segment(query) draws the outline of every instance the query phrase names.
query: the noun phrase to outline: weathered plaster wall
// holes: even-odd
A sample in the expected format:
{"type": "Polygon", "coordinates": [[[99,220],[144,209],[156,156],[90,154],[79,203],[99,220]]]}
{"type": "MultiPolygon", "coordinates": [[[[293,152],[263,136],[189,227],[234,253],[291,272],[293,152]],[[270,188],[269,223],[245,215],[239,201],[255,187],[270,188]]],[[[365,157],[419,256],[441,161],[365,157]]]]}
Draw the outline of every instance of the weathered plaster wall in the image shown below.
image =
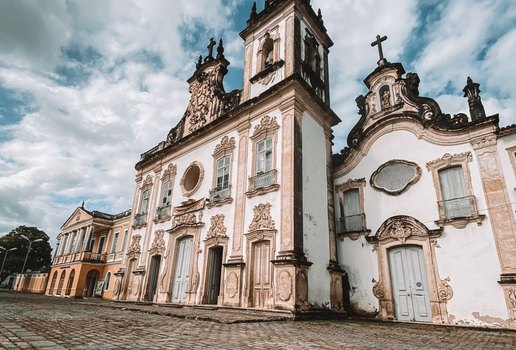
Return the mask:
{"type": "MultiPolygon", "coordinates": [[[[487,214],[486,206],[474,150],[470,144],[447,146],[437,145],[421,140],[408,131],[395,131],[379,137],[357,167],[345,175],[335,180],[336,185],[351,179],[366,178],[367,184],[364,190],[366,224],[373,236],[385,220],[395,215],[408,215],[415,218],[431,229],[437,228],[434,221],[439,219],[436,194],[431,174],[426,168],[425,164],[446,154],[472,152],[472,162],[468,163],[471,174],[472,187],[480,214],[487,214]],[[369,181],[371,175],[378,167],[391,159],[401,159],[416,162],[422,170],[421,179],[400,196],[390,196],[371,187],[369,181]]],[[[495,243],[488,218],[479,226],[475,223],[470,223],[463,229],[456,229],[451,226],[445,226],[443,234],[437,241],[436,254],[439,274],[442,280],[448,276],[455,295],[448,303],[448,312],[455,322],[483,324],[472,314],[476,312],[496,318],[507,319],[507,313],[501,288],[496,282],[499,275],[499,266],[495,243]]],[[[372,252],[372,246],[361,237],[356,242],[347,237],[338,242],[339,260],[349,273],[351,289],[351,303],[361,310],[370,312],[377,308],[377,302],[372,293],[373,281],[378,279],[376,252],[372,252]]]]}
{"type": "Polygon", "coordinates": [[[304,251],[308,260],[314,264],[308,270],[309,303],[327,307],[330,299],[329,287],[330,283],[330,276],[326,268],[329,261],[329,248],[327,196],[327,180],[326,171],[327,163],[325,137],[323,128],[305,111],[302,120],[302,133],[303,155],[302,167],[303,185],[303,231],[304,251]]]}

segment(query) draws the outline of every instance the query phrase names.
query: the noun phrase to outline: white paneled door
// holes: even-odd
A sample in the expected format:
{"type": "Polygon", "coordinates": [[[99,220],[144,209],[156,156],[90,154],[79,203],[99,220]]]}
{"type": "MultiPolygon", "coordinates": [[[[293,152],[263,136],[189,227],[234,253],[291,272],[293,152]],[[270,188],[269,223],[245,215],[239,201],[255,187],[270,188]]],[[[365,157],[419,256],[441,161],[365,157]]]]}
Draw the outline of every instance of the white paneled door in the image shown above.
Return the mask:
{"type": "Polygon", "coordinates": [[[193,239],[192,237],[186,237],[177,242],[177,251],[175,265],[174,283],[173,288],[172,302],[177,303],[181,303],[183,302],[189,279],[190,265],[192,251],[193,239]]]}
{"type": "Polygon", "coordinates": [[[396,317],[399,320],[425,322],[432,322],[431,308],[429,300],[428,284],[422,247],[416,246],[404,246],[395,248],[389,250],[389,263],[396,317]]]}
{"type": "Polygon", "coordinates": [[[271,288],[271,273],[270,250],[270,241],[263,241],[253,244],[253,269],[252,276],[253,298],[253,306],[259,308],[264,308],[271,288]]]}

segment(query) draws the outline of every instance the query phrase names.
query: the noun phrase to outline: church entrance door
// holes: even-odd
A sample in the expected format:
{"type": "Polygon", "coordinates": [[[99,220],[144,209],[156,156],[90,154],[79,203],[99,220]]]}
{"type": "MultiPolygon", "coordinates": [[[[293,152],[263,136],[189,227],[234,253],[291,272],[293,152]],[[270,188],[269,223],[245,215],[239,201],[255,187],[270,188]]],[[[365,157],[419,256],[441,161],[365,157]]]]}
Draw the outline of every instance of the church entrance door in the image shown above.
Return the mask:
{"type": "Polygon", "coordinates": [[[145,297],[146,302],[147,301],[152,301],[156,292],[159,272],[160,269],[161,257],[160,255],[156,255],[151,258],[150,271],[147,285],[147,289],[145,297]]]}
{"type": "Polygon", "coordinates": [[[392,285],[392,289],[395,307],[396,316],[398,320],[425,322],[432,322],[431,308],[429,300],[428,285],[422,246],[404,246],[395,248],[389,250],[389,263],[392,285]]]}
{"type": "Polygon", "coordinates": [[[220,290],[221,271],[222,263],[223,247],[214,247],[209,250],[209,263],[208,286],[208,291],[207,304],[217,304],[220,290]]]}
{"type": "Polygon", "coordinates": [[[181,303],[183,302],[189,279],[191,255],[192,253],[193,237],[189,236],[181,239],[178,243],[175,265],[174,284],[173,289],[172,302],[177,303],[181,303]]]}
{"type": "Polygon", "coordinates": [[[266,302],[271,286],[271,274],[270,241],[261,241],[254,244],[252,250],[253,255],[252,260],[253,263],[251,281],[253,301],[253,306],[259,308],[263,308],[266,306],[266,302]]]}

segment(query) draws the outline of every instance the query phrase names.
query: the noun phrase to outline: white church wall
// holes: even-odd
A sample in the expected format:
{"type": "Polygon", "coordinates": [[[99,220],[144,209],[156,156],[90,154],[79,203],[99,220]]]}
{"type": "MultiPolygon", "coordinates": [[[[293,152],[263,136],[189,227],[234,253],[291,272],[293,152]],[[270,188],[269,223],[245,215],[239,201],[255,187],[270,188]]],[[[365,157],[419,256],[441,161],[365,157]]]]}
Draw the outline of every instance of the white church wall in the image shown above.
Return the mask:
{"type": "Polygon", "coordinates": [[[349,293],[350,297],[350,302],[353,310],[369,314],[373,314],[377,312],[379,308],[379,304],[378,299],[372,294],[372,289],[379,276],[378,271],[378,262],[376,254],[373,250],[371,245],[362,237],[356,240],[352,240],[347,237],[342,240],[338,240],[338,258],[341,265],[347,273],[350,287],[349,293]]]}
{"type": "MultiPolygon", "coordinates": [[[[397,215],[407,215],[415,218],[431,229],[438,228],[434,221],[439,220],[436,193],[431,173],[426,169],[426,163],[441,157],[446,153],[453,154],[471,152],[473,161],[468,163],[471,174],[472,186],[480,214],[488,215],[475,153],[470,144],[448,146],[436,145],[420,139],[408,131],[394,131],[378,138],[358,165],[347,174],[336,179],[334,183],[339,184],[349,179],[357,179],[365,177],[367,183],[364,189],[364,200],[367,228],[371,230],[371,235],[375,235],[381,224],[390,217],[397,215]],[[399,196],[390,196],[371,187],[370,178],[373,172],[381,165],[392,159],[400,159],[415,162],[422,170],[421,179],[399,196]]],[[[448,277],[455,296],[448,302],[449,314],[455,316],[455,322],[482,323],[472,314],[477,312],[483,316],[507,318],[501,287],[496,282],[499,270],[495,244],[489,220],[485,219],[479,227],[476,223],[470,223],[463,229],[456,229],[449,225],[445,226],[443,235],[438,240],[436,251],[439,274],[442,279],[448,277]]],[[[364,240],[352,241],[346,238],[338,243],[340,263],[348,268],[351,290],[367,288],[362,292],[351,293],[351,303],[366,311],[370,311],[370,298],[375,298],[372,293],[372,284],[367,285],[367,281],[378,280],[378,270],[372,271],[368,265],[371,261],[370,254],[356,249],[360,243],[373,248],[364,240]],[[370,296],[364,300],[364,293],[370,296]]]]}
{"type": "Polygon", "coordinates": [[[314,264],[308,269],[308,291],[309,303],[321,306],[328,305],[330,298],[329,288],[330,282],[330,276],[327,270],[327,265],[329,261],[328,209],[327,195],[326,154],[326,147],[324,129],[305,111],[302,120],[302,135],[303,159],[302,163],[303,189],[303,229],[304,251],[308,260],[314,264]]]}

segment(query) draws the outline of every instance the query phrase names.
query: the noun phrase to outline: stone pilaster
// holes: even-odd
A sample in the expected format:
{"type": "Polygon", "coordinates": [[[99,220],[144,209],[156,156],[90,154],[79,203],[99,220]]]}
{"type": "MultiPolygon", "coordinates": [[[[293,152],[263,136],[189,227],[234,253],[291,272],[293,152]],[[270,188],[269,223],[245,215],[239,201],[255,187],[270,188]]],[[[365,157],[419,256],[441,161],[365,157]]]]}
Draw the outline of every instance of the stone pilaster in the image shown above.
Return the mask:
{"type": "Polygon", "coordinates": [[[496,145],[496,135],[492,134],[471,141],[477,156],[487,208],[488,214],[497,248],[500,264],[502,274],[499,282],[503,288],[509,315],[511,328],[516,326],[516,225],[508,192],[503,174],[499,156],[496,145]]]}

